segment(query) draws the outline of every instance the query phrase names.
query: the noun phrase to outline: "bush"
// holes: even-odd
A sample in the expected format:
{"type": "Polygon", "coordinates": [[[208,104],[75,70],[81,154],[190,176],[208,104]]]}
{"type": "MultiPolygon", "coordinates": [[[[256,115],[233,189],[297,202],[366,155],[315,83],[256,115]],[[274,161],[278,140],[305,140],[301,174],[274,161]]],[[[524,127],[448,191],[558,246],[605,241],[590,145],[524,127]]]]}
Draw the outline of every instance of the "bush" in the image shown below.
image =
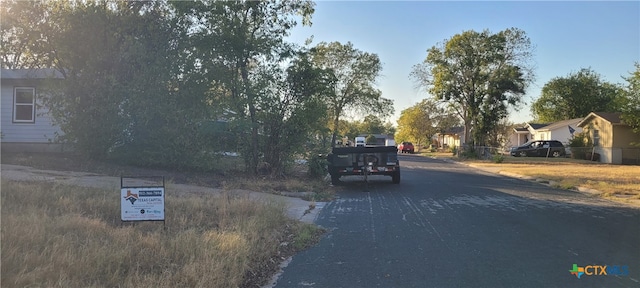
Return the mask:
{"type": "Polygon", "coordinates": [[[367,136],[365,141],[367,145],[373,145],[377,144],[377,138],[371,134],[367,136]]]}
{"type": "Polygon", "coordinates": [[[450,150],[454,156],[456,156],[458,151],[457,145],[456,147],[455,145],[451,147],[450,150]]]}
{"type": "Polygon", "coordinates": [[[466,149],[461,151],[460,156],[461,158],[470,159],[479,159],[478,154],[475,149],[471,149],[466,149]]]}
{"type": "Polygon", "coordinates": [[[310,157],[308,159],[308,172],[311,177],[317,178],[321,178],[325,176],[328,172],[327,167],[328,163],[325,157],[321,157],[317,154],[312,153],[310,157]]]}
{"type": "Polygon", "coordinates": [[[578,159],[586,159],[586,148],[592,146],[592,142],[590,138],[588,133],[582,132],[573,136],[569,141],[569,145],[571,152],[571,158],[578,159]]]}
{"type": "Polygon", "coordinates": [[[505,158],[503,154],[497,154],[493,156],[493,162],[496,163],[501,163],[503,162],[505,158]]]}

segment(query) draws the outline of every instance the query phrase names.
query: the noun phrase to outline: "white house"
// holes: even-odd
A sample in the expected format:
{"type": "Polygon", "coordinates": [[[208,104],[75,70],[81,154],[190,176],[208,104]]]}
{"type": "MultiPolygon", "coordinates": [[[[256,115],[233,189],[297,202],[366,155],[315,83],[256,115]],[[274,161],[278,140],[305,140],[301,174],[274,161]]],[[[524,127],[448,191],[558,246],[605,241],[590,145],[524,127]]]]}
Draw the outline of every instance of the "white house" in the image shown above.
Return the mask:
{"type": "Polygon", "coordinates": [[[45,152],[60,151],[64,149],[63,144],[53,143],[56,133],[62,133],[60,129],[53,124],[47,108],[43,104],[42,98],[46,96],[43,89],[46,79],[63,78],[55,69],[1,69],[1,75],[0,79],[1,89],[0,116],[1,147],[3,151],[45,152]]]}
{"type": "Polygon", "coordinates": [[[543,124],[535,123],[526,123],[525,127],[514,128],[514,132],[510,138],[510,144],[513,146],[519,146],[529,141],[536,140],[557,140],[566,144],[567,144],[574,134],[582,132],[582,128],[577,126],[584,118],[574,118],[576,119],[564,120],[552,123],[543,124]]]}

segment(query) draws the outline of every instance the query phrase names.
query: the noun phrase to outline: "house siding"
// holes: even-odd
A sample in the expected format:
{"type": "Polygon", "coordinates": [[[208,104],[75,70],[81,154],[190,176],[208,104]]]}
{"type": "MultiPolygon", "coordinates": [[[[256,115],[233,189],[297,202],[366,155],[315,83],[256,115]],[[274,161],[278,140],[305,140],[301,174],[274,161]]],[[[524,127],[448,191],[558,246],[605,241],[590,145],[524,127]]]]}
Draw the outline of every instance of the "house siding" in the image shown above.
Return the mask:
{"type": "Polygon", "coordinates": [[[42,81],[31,79],[2,79],[0,105],[1,123],[0,130],[2,133],[2,143],[49,143],[54,140],[56,133],[61,133],[60,129],[52,124],[52,119],[48,113],[48,109],[43,105],[41,92],[42,81]],[[14,95],[14,87],[34,87],[36,95],[36,109],[34,117],[35,121],[32,123],[13,123],[14,95]]]}
{"type": "MultiPolygon", "coordinates": [[[[569,144],[568,143],[572,137],[572,135],[569,130],[568,126],[564,126],[558,127],[554,129],[544,131],[536,131],[536,135],[535,140],[557,140],[565,144],[569,144]]],[[[578,127],[575,124],[570,126],[575,130],[574,135],[578,133],[582,132],[582,128],[578,127]]]]}
{"type": "Polygon", "coordinates": [[[456,135],[455,136],[451,135],[445,135],[444,137],[443,144],[450,148],[453,147],[460,147],[460,137],[456,135]]]}
{"type": "Polygon", "coordinates": [[[601,155],[599,162],[615,164],[637,164],[640,160],[640,149],[631,145],[631,142],[640,143],[640,135],[634,134],[631,127],[621,124],[613,124],[599,117],[592,117],[589,122],[583,124],[584,130],[593,140],[595,137],[594,129],[599,131],[599,145],[594,148],[595,152],[601,155]]]}
{"type": "Polygon", "coordinates": [[[630,144],[632,143],[640,143],[640,135],[633,133],[633,129],[628,126],[619,125],[615,125],[613,129],[614,133],[613,140],[614,147],[629,148],[635,147],[630,144]]]}
{"type": "Polygon", "coordinates": [[[640,150],[637,146],[633,146],[632,143],[640,143],[640,135],[633,133],[633,129],[631,127],[624,125],[616,125],[612,127],[614,132],[613,139],[613,143],[617,150],[615,154],[615,160],[620,161],[614,163],[627,164],[640,164],[640,150]]]}

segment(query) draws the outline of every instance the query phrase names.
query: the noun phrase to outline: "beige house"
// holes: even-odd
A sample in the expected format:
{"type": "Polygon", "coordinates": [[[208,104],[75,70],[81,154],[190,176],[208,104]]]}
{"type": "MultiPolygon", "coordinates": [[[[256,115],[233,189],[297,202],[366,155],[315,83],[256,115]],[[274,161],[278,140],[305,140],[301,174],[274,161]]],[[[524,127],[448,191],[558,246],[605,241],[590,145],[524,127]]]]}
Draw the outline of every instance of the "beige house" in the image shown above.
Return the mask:
{"type": "Polygon", "coordinates": [[[432,140],[436,140],[438,144],[439,148],[445,148],[459,147],[464,144],[464,126],[457,126],[449,129],[442,133],[437,133],[433,136],[432,140]]]}
{"type": "Polygon", "coordinates": [[[631,145],[634,143],[640,143],[640,135],[633,133],[632,128],[622,122],[619,113],[592,112],[578,124],[589,136],[593,141],[595,153],[600,154],[600,162],[615,164],[640,164],[640,147],[631,145]]]}

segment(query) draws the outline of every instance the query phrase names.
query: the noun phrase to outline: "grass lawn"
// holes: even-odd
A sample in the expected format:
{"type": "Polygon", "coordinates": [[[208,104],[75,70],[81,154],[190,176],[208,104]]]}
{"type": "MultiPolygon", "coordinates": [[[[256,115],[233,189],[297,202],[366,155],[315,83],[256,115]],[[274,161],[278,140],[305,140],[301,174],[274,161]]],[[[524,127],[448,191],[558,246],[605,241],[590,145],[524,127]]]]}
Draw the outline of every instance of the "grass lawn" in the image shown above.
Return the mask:
{"type": "Polygon", "coordinates": [[[120,194],[109,190],[61,185],[55,183],[3,181],[1,200],[1,287],[259,287],[265,284],[275,272],[283,259],[316,242],[322,231],[315,226],[294,221],[286,217],[282,207],[276,203],[259,203],[250,199],[229,195],[218,197],[210,195],[166,195],[166,230],[161,222],[138,222],[123,225],[120,221],[120,194]]]}
{"type": "MultiPolygon", "coordinates": [[[[466,163],[471,163],[476,166],[490,168],[496,171],[506,172],[554,181],[557,187],[567,189],[574,189],[578,186],[597,190],[603,193],[599,196],[608,197],[616,200],[635,199],[640,199],[640,165],[616,165],[566,158],[549,158],[517,157],[505,156],[503,163],[497,163],[485,160],[460,160],[466,163]]],[[[443,157],[452,158],[451,154],[441,156],[443,157]]],[[[432,156],[439,157],[437,154],[432,156]]]]}

